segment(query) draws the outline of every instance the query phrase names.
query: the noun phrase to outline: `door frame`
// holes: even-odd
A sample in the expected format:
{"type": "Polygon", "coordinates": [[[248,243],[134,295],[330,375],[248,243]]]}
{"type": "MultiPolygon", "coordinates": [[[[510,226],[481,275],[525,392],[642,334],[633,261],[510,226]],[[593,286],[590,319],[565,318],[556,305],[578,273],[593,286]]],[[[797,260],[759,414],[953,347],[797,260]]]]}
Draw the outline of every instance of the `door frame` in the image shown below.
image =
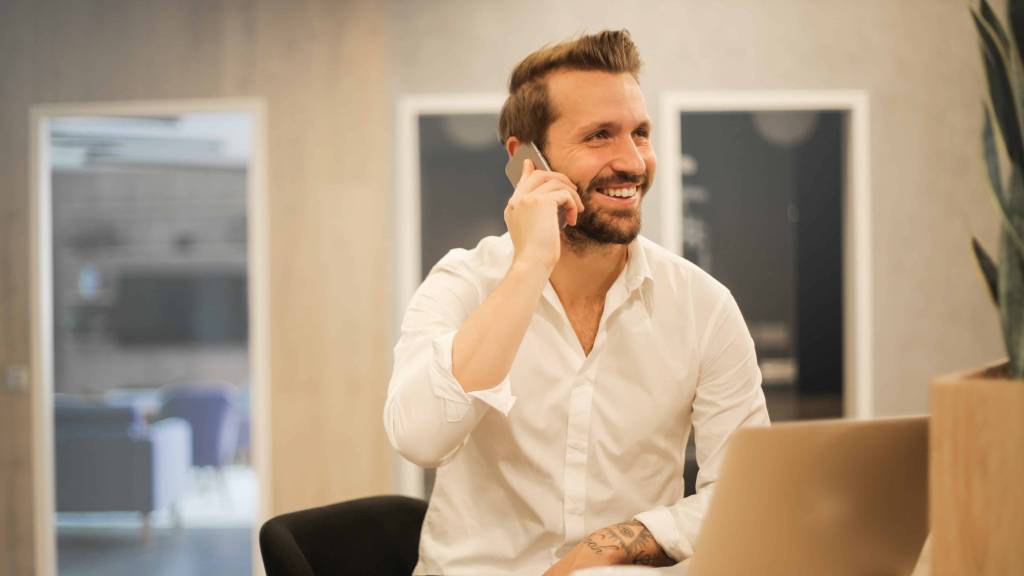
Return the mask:
{"type": "Polygon", "coordinates": [[[31,316],[31,361],[35,390],[32,409],[32,464],[35,486],[33,499],[34,521],[34,550],[36,573],[42,575],[57,574],[56,550],[53,412],[53,372],[52,199],[48,133],[50,119],[73,116],[101,116],[178,115],[196,113],[246,113],[252,118],[251,153],[247,176],[247,262],[249,305],[249,358],[251,382],[252,459],[258,485],[258,509],[252,532],[253,574],[263,574],[258,543],[259,528],[272,512],[270,419],[269,264],[266,130],[266,102],[258,98],[231,98],[225,99],[133,101],[46,104],[35,105],[30,108],[30,216],[31,269],[30,294],[31,316]]]}
{"type": "Polygon", "coordinates": [[[660,166],[664,173],[658,185],[661,244],[679,255],[682,249],[683,200],[680,115],[685,112],[806,111],[828,110],[848,113],[842,215],[844,228],[842,242],[843,266],[843,305],[844,417],[868,420],[874,413],[872,330],[873,326],[870,158],[869,94],[862,90],[808,90],[804,91],[701,91],[667,92],[660,95],[660,166]]]}

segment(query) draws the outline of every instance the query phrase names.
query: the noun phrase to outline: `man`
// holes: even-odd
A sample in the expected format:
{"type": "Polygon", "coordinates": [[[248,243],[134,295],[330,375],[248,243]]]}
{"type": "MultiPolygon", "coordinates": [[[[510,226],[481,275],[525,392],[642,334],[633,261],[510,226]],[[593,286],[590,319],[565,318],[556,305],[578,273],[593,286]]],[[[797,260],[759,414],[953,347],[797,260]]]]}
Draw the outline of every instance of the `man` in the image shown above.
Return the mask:
{"type": "Polygon", "coordinates": [[[528,161],[504,212],[509,234],[484,239],[472,250],[453,250],[437,264],[411,300],[403,324],[384,416],[392,446],[413,463],[439,470],[422,532],[417,574],[567,574],[581,567],[615,564],[671,565],[690,556],[727,440],[741,426],[769,424],[752,341],[730,292],[695,266],[640,236],[640,202],[653,182],[656,160],[650,140],[650,119],[637,79],[642,62],[627,31],[607,31],[538,50],[516,65],[500,122],[501,136],[510,155],[531,140],[543,151],[552,171],[539,170],[528,161]],[[697,494],[682,499],[684,450],[693,425],[700,471],[697,494]],[[562,209],[569,225],[559,229],[558,210],[562,209]]]}

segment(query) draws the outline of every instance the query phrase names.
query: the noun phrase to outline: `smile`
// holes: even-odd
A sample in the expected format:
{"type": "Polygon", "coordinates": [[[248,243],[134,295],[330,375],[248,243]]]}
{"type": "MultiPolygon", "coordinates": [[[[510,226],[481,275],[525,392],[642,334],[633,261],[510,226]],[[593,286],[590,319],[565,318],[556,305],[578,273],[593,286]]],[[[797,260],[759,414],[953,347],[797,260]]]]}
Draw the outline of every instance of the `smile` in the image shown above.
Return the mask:
{"type": "Polygon", "coordinates": [[[609,196],[617,198],[631,198],[636,195],[639,190],[637,186],[630,186],[628,187],[619,187],[597,188],[595,190],[600,193],[609,196]]]}

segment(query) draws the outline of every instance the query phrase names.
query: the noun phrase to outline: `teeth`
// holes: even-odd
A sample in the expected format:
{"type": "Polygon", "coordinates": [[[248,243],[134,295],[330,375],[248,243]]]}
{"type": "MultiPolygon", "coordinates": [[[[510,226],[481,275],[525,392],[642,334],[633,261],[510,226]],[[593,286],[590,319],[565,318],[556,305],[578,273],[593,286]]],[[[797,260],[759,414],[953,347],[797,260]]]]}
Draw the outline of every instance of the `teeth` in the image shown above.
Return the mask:
{"type": "Polygon", "coordinates": [[[638,188],[634,187],[628,188],[607,188],[603,190],[603,193],[610,196],[621,198],[629,198],[636,194],[638,188]]]}

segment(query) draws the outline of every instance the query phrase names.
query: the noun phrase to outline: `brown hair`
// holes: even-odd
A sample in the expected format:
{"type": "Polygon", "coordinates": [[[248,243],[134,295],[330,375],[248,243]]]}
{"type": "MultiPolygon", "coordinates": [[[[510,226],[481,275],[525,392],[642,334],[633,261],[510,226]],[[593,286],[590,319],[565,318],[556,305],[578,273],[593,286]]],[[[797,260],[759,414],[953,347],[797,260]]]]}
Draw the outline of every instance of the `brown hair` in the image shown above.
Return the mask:
{"type": "Polygon", "coordinates": [[[543,150],[547,128],[556,119],[549,101],[546,80],[547,75],[559,69],[604,71],[612,73],[628,73],[638,79],[642,61],[628,31],[624,30],[608,30],[543,47],[527,56],[514,69],[509,80],[509,95],[502,108],[499,123],[499,135],[503,144],[512,136],[524,142],[533,141],[543,150]]]}

